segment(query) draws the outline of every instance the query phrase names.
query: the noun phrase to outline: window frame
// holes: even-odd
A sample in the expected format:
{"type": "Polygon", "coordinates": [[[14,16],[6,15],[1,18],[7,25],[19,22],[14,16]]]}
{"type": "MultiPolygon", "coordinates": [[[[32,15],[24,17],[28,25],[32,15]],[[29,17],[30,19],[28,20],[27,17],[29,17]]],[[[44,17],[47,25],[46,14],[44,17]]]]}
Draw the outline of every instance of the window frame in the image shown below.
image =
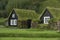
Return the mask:
{"type": "Polygon", "coordinates": [[[45,16],[44,19],[44,24],[49,24],[48,21],[46,23],[46,17],[49,21],[50,20],[50,16],[45,16]]]}
{"type": "Polygon", "coordinates": [[[13,26],[17,25],[17,19],[11,19],[10,21],[10,25],[13,26]]]}
{"type": "Polygon", "coordinates": [[[15,18],[15,14],[12,14],[12,18],[15,18]]]}

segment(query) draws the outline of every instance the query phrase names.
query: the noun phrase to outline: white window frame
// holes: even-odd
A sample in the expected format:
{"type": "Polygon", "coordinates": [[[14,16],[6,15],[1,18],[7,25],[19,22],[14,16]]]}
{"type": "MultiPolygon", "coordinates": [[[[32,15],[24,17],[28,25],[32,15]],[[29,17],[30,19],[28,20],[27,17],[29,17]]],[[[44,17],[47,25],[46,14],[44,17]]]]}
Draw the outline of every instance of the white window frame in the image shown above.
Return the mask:
{"type": "Polygon", "coordinates": [[[11,19],[10,21],[10,25],[17,25],[17,19],[11,19]]]}
{"type": "Polygon", "coordinates": [[[12,14],[12,18],[15,18],[15,14],[12,14]]]}
{"type": "Polygon", "coordinates": [[[50,16],[45,16],[44,19],[44,24],[49,24],[48,22],[46,23],[46,19],[47,17],[49,21],[50,20],[50,16]]]}

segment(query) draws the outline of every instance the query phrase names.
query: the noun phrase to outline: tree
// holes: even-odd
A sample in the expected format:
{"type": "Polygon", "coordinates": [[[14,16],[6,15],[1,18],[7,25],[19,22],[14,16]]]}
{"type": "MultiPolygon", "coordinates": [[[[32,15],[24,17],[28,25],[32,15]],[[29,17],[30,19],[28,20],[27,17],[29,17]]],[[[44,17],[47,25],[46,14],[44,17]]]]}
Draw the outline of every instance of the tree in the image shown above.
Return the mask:
{"type": "Polygon", "coordinates": [[[14,8],[27,9],[35,10],[37,13],[39,11],[40,3],[41,2],[46,1],[44,0],[18,0],[20,1],[16,0],[11,0],[13,1],[9,0],[8,5],[7,4],[6,8],[8,11],[9,13],[10,11],[10,10],[14,8]]]}
{"type": "Polygon", "coordinates": [[[8,0],[0,0],[0,10],[4,10],[8,2],[8,0]]]}

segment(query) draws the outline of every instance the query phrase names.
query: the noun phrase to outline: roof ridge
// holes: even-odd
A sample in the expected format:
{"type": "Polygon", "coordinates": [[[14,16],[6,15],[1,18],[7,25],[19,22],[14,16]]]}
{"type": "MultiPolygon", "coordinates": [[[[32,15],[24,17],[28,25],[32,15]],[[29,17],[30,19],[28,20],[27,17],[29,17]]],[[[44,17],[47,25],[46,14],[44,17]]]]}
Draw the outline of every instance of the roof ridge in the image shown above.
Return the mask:
{"type": "Polygon", "coordinates": [[[46,9],[51,9],[60,10],[60,8],[50,7],[46,7],[46,9]]]}
{"type": "Polygon", "coordinates": [[[30,11],[34,11],[35,13],[35,10],[25,9],[13,8],[13,10],[21,10],[30,11]]]}

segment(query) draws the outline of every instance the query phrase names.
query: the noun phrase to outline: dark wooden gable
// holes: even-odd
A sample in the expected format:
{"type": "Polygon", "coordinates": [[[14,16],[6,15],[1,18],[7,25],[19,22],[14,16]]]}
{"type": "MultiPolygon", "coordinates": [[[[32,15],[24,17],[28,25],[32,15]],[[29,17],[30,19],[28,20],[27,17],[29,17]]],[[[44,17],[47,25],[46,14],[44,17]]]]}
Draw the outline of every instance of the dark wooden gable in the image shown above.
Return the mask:
{"type": "Polygon", "coordinates": [[[8,19],[8,25],[11,26],[10,24],[10,20],[13,19],[19,20],[18,19],[18,17],[15,11],[13,10],[10,15],[8,19]],[[14,13],[15,17],[14,18],[12,17],[14,13]]]}
{"type": "Polygon", "coordinates": [[[49,9],[46,9],[40,18],[41,23],[43,23],[44,17],[46,16],[50,16],[50,18],[53,18],[52,14],[47,10],[49,9]]]}
{"type": "Polygon", "coordinates": [[[10,19],[18,19],[18,17],[15,11],[13,10],[10,15],[9,18],[10,19]],[[14,13],[15,17],[14,18],[12,17],[14,13]]]}

